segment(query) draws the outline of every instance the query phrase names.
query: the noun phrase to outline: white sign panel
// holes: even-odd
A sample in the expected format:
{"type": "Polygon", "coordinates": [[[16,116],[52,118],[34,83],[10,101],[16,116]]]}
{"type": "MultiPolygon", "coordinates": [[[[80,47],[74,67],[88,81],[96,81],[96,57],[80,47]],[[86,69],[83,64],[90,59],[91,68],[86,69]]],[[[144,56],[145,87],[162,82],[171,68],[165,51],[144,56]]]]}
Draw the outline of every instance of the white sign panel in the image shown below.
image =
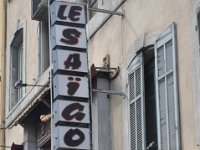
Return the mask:
{"type": "Polygon", "coordinates": [[[78,48],[85,49],[87,48],[86,43],[87,43],[86,36],[86,29],[84,28],[77,28],[59,25],[54,25],[51,30],[52,36],[52,47],[59,46],[65,46],[74,48],[78,48]]]}
{"type": "Polygon", "coordinates": [[[89,123],[89,103],[81,102],[70,101],[62,100],[57,100],[53,105],[54,120],[54,124],[55,124],[60,121],[67,122],[84,123],[89,123]]]}
{"type": "Polygon", "coordinates": [[[90,123],[90,109],[88,101],[89,95],[89,80],[87,75],[88,73],[87,48],[87,41],[85,25],[86,23],[86,9],[85,5],[70,3],[58,0],[59,1],[54,0],[50,5],[50,19],[51,35],[50,40],[52,51],[53,75],[53,99],[52,101],[53,105],[52,112],[54,117],[52,117],[52,132],[51,137],[52,141],[52,148],[50,149],[57,150],[65,149],[74,150],[91,150],[90,123]]]}
{"type": "Polygon", "coordinates": [[[54,139],[56,144],[55,143],[55,148],[56,150],[61,149],[69,148],[74,149],[86,149],[86,150],[90,149],[90,130],[86,128],[86,129],[84,128],[68,127],[59,126],[55,128],[55,135],[54,139]]]}
{"type": "Polygon", "coordinates": [[[54,98],[55,98],[60,95],[61,96],[67,96],[76,97],[89,98],[88,79],[87,77],[83,77],[67,75],[56,75],[53,77],[53,81],[54,85],[53,84],[54,92],[54,98]]]}
{"type": "Polygon", "coordinates": [[[83,26],[86,22],[86,18],[85,6],[83,5],[71,3],[62,2],[54,1],[51,6],[51,22],[52,26],[56,21],[66,22],[70,23],[83,24],[83,26]]]}
{"type": "Polygon", "coordinates": [[[53,69],[54,73],[58,70],[63,70],[79,72],[83,72],[87,73],[88,72],[87,57],[87,53],[81,52],[77,52],[65,50],[58,50],[58,49],[53,51],[53,69]]]}

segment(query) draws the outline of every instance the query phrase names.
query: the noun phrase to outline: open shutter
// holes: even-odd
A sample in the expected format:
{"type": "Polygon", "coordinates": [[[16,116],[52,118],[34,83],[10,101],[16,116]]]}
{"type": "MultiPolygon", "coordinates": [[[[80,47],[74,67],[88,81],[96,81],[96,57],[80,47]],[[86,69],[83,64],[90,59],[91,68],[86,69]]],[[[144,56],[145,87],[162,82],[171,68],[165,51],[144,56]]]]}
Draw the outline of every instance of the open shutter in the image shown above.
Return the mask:
{"type": "Polygon", "coordinates": [[[156,92],[157,114],[158,137],[158,146],[159,150],[178,150],[180,149],[179,138],[179,116],[177,87],[176,58],[176,52],[175,29],[175,23],[172,24],[172,25],[165,30],[157,40],[155,44],[155,60],[156,80],[155,78],[156,86],[156,92]]]}
{"type": "Polygon", "coordinates": [[[145,123],[144,121],[145,117],[144,108],[145,104],[144,103],[144,83],[143,70],[144,72],[143,63],[143,56],[141,52],[133,61],[129,67],[128,69],[129,75],[128,73],[129,91],[130,117],[130,140],[131,150],[144,150],[145,148],[145,123]]]}

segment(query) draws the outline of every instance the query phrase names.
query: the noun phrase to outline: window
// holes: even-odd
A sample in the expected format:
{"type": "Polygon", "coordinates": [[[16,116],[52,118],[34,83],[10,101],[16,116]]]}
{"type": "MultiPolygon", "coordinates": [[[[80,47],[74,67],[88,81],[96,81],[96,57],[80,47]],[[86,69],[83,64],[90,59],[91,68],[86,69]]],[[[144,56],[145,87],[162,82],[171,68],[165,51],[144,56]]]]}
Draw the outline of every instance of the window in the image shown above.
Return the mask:
{"type": "Polygon", "coordinates": [[[49,35],[48,22],[44,22],[46,21],[42,22],[39,22],[39,56],[38,60],[39,58],[38,65],[38,73],[40,77],[46,70],[49,66],[50,65],[49,58],[50,57],[49,54],[49,35]]]}
{"type": "Polygon", "coordinates": [[[24,59],[23,52],[24,54],[23,45],[23,29],[21,29],[17,31],[13,40],[10,47],[11,51],[11,78],[10,76],[11,81],[11,85],[10,89],[11,94],[10,101],[10,109],[14,107],[17,103],[23,96],[24,90],[23,92],[23,88],[19,89],[14,89],[14,86],[17,81],[22,80],[23,82],[24,76],[24,59]]]}
{"type": "MultiPolygon", "coordinates": [[[[17,69],[18,75],[17,73],[18,79],[17,78],[18,81],[21,80],[23,81],[23,43],[21,43],[21,44],[17,49],[18,53],[17,51],[18,55],[17,53],[17,63],[18,67],[17,65],[17,69]]],[[[19,101],[22,97],[22,90],[21,89],[16,91],[18,91],[18,99],[19,101]]]]}
{"type": "Polygon", "coordinates": [[[130,124],[130,150],[142,150],[146,149],[151,150],[180,150],[179,141],[179,130],[178,103],[176,71],[175,32],[175,24],[173,24],[158,38],[153,47],[147,47],[144,51],[139,53],[134,59],[128,69],[129,72],[128,77],[129,84],[130,124]]]}

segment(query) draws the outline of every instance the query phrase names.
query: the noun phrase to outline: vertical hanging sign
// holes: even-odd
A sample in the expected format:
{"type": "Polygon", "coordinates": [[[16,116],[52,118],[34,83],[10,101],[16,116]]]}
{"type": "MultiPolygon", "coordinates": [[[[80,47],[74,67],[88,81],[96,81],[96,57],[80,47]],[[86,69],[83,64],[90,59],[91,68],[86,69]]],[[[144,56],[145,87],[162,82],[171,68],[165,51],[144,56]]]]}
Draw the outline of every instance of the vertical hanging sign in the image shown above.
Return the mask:
{"type": "Polygon", "coordinates": [[[52,49],[53,77],[53,111],[52,109],[53,115],[52,121],[53,125],[52,130],[53,146],[53,150],[59,150],[63,149],[78,150],[76,149],[85,150],[90,150],[91,148],[90,124],[89,101],[89,92],[88,71],[86,29],[85,30],[86,18],[86,14],[85,5],[65,2],[55,1],[50,4],[51,36],[50,41],[52,49]]]}

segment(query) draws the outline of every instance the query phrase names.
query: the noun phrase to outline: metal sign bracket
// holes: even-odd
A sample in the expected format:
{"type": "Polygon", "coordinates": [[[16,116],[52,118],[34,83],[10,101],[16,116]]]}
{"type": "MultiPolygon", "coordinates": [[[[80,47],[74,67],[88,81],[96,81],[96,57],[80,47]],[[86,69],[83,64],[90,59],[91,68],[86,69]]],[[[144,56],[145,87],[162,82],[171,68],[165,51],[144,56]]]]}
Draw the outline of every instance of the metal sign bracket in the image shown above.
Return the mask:
{"type": "Polygon", "coordinates": [[[114,91],[108,90],[96,89],[92,89],[92,92],[97,92],[111,94],[116,95],[123,96],[123,98],[126,98],[126,94],[123,92],[114,91]]]}
{"type": "Polygon", "coordinates": [[[94,8],[89,7],[88,9],[89,11],[93,11],[103,13],[111,14],[112,15],[116,15],[124,17],[124,12],[119,12],[107,10],[104,9],[94,8]]]}

